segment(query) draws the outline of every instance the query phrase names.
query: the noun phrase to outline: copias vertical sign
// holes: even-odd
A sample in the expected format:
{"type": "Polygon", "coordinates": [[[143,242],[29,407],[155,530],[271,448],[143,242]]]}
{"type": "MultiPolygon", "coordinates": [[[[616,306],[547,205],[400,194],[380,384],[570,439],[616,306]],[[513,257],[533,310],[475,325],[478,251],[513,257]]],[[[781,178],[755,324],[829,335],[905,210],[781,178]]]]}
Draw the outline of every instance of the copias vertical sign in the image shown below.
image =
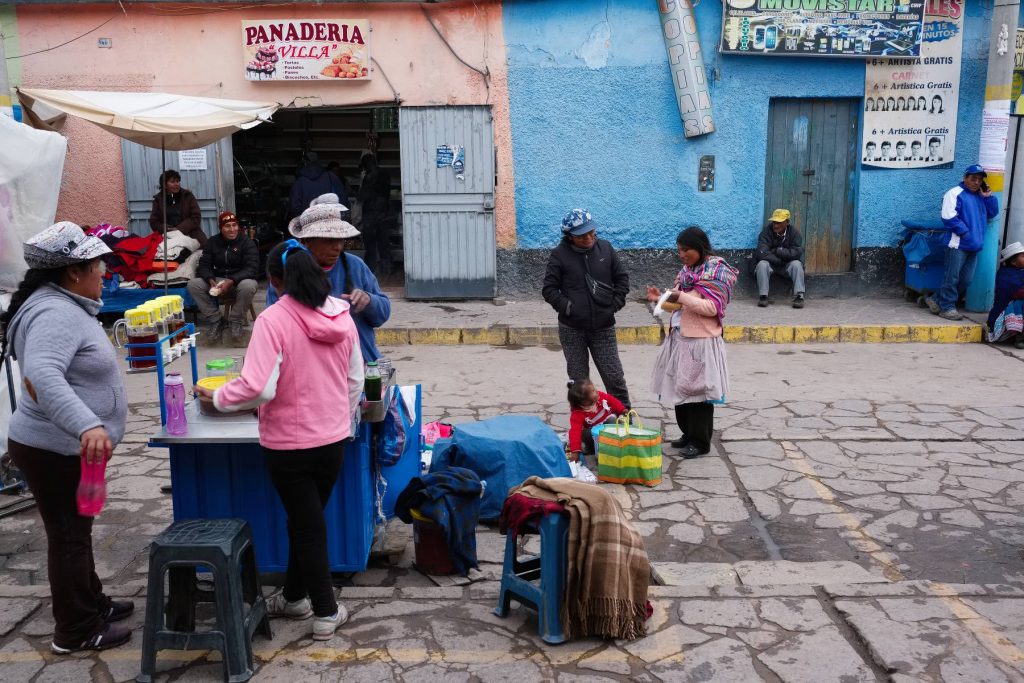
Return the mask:
{"type": "Polygon", "coordinates": [[[706,72],[702,57],[695,18],[690,0],[658,0],[664,38],[672,74],[675,93],[683,125],[684,135],[689,138],[707,134],[715,131],[706,72]]]}

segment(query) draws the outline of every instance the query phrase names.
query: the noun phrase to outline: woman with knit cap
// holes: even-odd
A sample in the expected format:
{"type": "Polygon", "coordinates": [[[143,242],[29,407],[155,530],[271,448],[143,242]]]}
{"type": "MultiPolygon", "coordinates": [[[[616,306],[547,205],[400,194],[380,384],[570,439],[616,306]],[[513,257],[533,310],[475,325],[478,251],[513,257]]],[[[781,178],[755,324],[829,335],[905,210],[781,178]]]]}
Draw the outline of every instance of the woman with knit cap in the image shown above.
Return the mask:
{"type": "Polygon", "coordinates": [[[56,654],[107,649],[128,642],[132,631],[116,623],[132,614],[135,605],[127,601],[116,601],[106,596],[95,570],[91,535],[93,518],[79,515],[75,499],[84,457],[90,463],[109,458],[124,434],[127,414],[126,392],[116,353],[96,317],[102,306],[104,264],[99,258],[111,251],[99,238],[88,236],[73,222],[58,222],[24,243],[24,258],[29,268],[0,320],[4,335],[1,356],[9,352],[21,363],[23,389],[9,425],[8,451],[30,487],[45,528],[47,540],[47,569],[55,626],[51,649],[56,654]]]}

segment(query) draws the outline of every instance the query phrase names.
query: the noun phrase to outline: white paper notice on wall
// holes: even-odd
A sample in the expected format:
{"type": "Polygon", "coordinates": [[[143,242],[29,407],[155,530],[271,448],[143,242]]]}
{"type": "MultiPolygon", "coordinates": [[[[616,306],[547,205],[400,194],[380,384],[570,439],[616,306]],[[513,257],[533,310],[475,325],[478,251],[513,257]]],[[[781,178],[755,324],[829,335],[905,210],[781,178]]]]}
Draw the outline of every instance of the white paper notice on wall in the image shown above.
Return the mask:
{"type": "Polygon", "coordinates": [[[196,170],[202,171],[207,170],[207,151],[204,147],[200,149],[184,150],[178,152],[179,162],[179,170],[183,171],[196,170]]]}
{"type": "MultiPolygon", "coordinates": [[[[980,147],[979,152],[979,163],[989,172],[1001,173],[1005,171],[1005,164],[1009,118],[1008,105],[1007,108],[987,108],[983,109],[980,147]]],[[[995,103],[989,101],[990,105],[995,103]]]]}

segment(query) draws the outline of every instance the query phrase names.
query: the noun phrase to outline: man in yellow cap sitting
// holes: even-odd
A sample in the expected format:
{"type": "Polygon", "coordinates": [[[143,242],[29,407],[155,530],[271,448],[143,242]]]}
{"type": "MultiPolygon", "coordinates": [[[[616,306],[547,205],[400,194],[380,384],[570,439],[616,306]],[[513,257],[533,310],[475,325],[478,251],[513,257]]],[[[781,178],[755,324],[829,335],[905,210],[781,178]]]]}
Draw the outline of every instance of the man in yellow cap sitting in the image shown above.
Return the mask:
{"type": "Polygon", "coordinates": [[[790,210],[780,208],[774,211],[767,226],[760,233],[754,259],[759,296],[758,307],[766,307],[769,303],[769,285],[770,277],[773,272],[787,276],[792,280],[794,296],[792,303],[793,308],[803,308],[805,294],[804,271],[801,259],[803,252],[802,236],[798,230],[790,224],[790,210]]]}

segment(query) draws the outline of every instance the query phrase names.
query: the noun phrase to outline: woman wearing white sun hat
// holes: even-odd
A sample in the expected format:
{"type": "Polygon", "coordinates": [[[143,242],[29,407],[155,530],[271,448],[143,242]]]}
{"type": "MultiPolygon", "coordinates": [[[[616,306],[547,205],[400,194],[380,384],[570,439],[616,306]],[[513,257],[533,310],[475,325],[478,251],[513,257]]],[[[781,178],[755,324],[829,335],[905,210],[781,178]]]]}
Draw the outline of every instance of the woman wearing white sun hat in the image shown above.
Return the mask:
{"type": "MultiPolygon", "coordinates": [[[[345,241],[360,235],[359,231],[341,217],[349,210],[335,194],[325,194],[315,199],[303,213],[289,223],[289,232],[306,246],[326,273],[331,285],[331,295],[349,302],[352,307],[353,316],[359,336],[362,355],[366,362],[375,361],[380,355],[375,342],[375,329],[386,323],[390,316],[391,303],[387,295],[382,292],[374,274],[362,259],[345,251],[345,241]]],[[[277,301],[279,297],[273,287],[269,285],[266,296],[267,307],[277,301]]]]}

